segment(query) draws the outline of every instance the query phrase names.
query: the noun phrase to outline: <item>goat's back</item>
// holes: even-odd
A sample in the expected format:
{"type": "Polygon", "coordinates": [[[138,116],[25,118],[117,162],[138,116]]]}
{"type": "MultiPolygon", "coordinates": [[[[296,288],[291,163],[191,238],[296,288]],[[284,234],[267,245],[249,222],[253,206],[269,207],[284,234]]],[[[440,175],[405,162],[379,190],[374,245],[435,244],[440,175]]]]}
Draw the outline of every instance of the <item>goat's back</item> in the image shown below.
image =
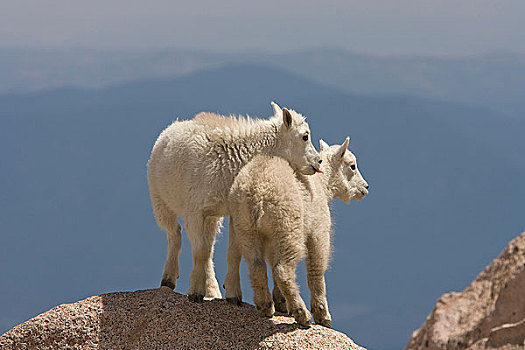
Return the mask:
{"type": "Polygon", "coordinates": [[[242,168],[235,180],[230,191],[230,214],[233,221],[248,228],[258,230],[262,232],[273,232],[281,230],[289,230],[296,226],[298,221],[302,223],[304,205],[305,185],[291,167],[287,161],[279,157],[274,156],[258,155],[242,168]]]}

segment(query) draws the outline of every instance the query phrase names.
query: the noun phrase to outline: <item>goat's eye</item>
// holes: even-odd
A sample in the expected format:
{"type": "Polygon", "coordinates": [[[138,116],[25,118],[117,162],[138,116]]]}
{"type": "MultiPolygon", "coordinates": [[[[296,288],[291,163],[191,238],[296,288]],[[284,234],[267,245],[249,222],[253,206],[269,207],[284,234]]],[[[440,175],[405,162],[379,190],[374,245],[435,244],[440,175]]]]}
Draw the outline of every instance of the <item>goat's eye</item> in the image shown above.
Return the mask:
{"type": "Polygon", "coordinates": [[[308,141],[308,135],[305,135],[301,138],[305,141],[308,141]]]}
{"type": "Polygon", "coordinates": [[[349,166],[352,168],[350,169],[355,170],[356,168],[355,164],[353,164],[349,166]]]}

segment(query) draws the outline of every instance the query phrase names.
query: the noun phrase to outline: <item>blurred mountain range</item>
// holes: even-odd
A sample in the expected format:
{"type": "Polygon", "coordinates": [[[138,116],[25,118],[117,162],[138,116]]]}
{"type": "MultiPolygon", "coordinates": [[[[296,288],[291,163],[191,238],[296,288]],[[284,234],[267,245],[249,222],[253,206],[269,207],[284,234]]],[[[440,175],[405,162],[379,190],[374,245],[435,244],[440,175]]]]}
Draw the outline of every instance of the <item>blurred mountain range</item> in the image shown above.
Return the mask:
{"type": "MultiPolygon", "coordinates": [[[[373,74],[372,61],[362,60],[371,73],[352,79],[352,88],[342,86],[345,74],[337,75],[336,57],[347,53],[327,52],[301,60],[303,54],[252,56],[262,61],[246,64],[231,62],[242,58],[223,55],[206,59],[200,53],[181,60],[180,71],[150,74],[137,69],[135,77],[124,73],[116,80],[119,58],[107,65],[107,80],[102,82],[102,67],[94,63],[92,74],[71,64],[56,62],[55,70],[64,72],[64,78],[56,77],[54,86],[77,85],[45,91],[28,91],[27,81],[15,88],[14,80],[6,90],[19,92],[0,95],[0,281],[0,332],[56,305],[104,292],[150,288],[159,283],[167,245],[165,236],[156,226],[150,207],[145,173],[147,159],[157,135],[175,118],[189,118],[201,111],[269,116],[271,100],[307,115],[314,139],[322,138],[332,145],[351,135],[350,149],[356,154],[362,173],[370,185],[370,194],[362,202],[334,204],[334,259],[327,275],[328,295],[335,327],[370,349],[399,349],[405,347],[413,330],[420,327],[438,297],[445,292],[462,289],[506,246],[507,242],[524,229],[525,189],[525,165],[523,160],[525,120],[484,104],[440,100],[438,95],[408,94],[417,87],[390,75],[390,85],[370,84],[379,71],[391,69],[376,61],[378,71],[373,74]],[[316,65],[334,73],[330,83],[321,80],[316,65]],[[298,70],[312,68],[308,79],[298,70]],[[396,78],[400,88],[389,94],[388,86],[394,90],[396,78]],[[360,89],[357,80],[370,81],[360,89]]],[[[185,237],[181,258],[181,276],[176,290],[186,293],[192,255],[185,237]]],[[[218,237],[215,256],[217,277],[222,282],[226,272],[226,237],[218,237]]],[[[246,301],[252,302],[246,274],[242,284],[246,301]]],[[[297,271],[306,297],[303,266],[297,271]]],[[[43,77],[36,90],[49,88],[43,77]]],[[[465,85],[461,100],[473,93],[465,85]]],[[[410,59],[400,59],[396,66],[407,65],[410,59]]],[[[341,58],[340,67],[353,66],[341,58]]]]}
{"type": "Polygon", "coordinates": [[[514,54],[495,54],[483,56],[459,57],[431,57],[373,56],[354,53],[339,49],[316,49],[273,54],[248,52],[232,53],[215,53],[192,50],[102,50],[73,48],[69,49],[32,49],[0,48],[0,93],[11,92],[24,92],[61,87],[100,87],[131,81],[169,77],[173,78],[205,69],[238,64],[260,64],[284,69],[325,85],[336,87],[346,92],[362,94],[407,94],[478,105],[500,112],[523,116],[525,109],[525,56],[514,54]]]}

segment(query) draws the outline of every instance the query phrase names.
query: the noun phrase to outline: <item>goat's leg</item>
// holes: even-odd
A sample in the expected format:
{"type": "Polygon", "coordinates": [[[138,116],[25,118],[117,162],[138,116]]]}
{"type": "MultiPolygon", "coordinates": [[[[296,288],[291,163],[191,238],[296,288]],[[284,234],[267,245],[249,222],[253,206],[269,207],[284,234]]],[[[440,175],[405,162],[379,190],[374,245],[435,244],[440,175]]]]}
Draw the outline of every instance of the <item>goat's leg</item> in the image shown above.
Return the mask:
{"type": "MultiPolygon", "coordinates": [[[[272,297],[275,307],[275,311],[283,313],[288,313],[286,305],[286,300],[279,288],[277,282],[273,273],[272,272],[273,286],[272,297]]],[[[266,249],[265,254],[270,263],[272,267],[275,265],[275,252],[271,249],[266,249]]]]}
{"type": "Polygon", "coordinates": [[[230,216],[229,229],[229,241],[227,257],[227,272],[224,284],[226,300],[230,303],[237,305],[241,305],[242,301],[242,294],[239,271],[242,254],[240,248],[239,243],[236,238],[234,224],[232,219],[230,216]]]}
{"type": "Polygon", "coordinates": [[[288,313],[287,307],[286,304],[286,300],[284,296],[279,288],[277,283],[274,277],[273,278],[273,282],[274,286],[273,287],[272,296],[275,306],[276,311],[282,313],[288,313]]]}
{"type": "Polygon", "coordinates": [[[164,267],[163,273],[161,281],[161,286],[166,286],[172,289],[174,289],[176,285],[176,281],[179,277],[179,270],[178,257],[181,249],[182,241],[181,227],[177,222],[175,229],[171,229],[166,231],[168,240],[168,253],[166,261],[164,267]]]}
{"type": "Polygon", "coordinates": [[[329,255],[330,253],[329,235],[328,233],[326,239],[307,242],[308,251],[306,261],[306,265],[308,284],[310,290],[311,298],[310,305],[314,320],[318,324],[331,328],[331,316],[328,309],[328,305],[326,295],[326,287],[324,274],[328,266],[329,255]]]}
{"type": "Polygon", "coordinates": [[[220,290],[218,282],[215,275],[213,259],[213,246],[215,242],[215,237],[219,231],[222,226],[223,217],[207,217],[204,222],[204,232],[206,236],[212,237],[211,242],[212,240],[211,251],[208,257],[206,265],[206,288],[205,299],[222,299],[222,294],[220,290]]]}
{"type": "Polygon", "coordinates": [[[243,253],[248,265],[250,278],[254,294],[254,301],[257,308],[261,314],[267,317],[272,317],[275,311],[271,295],[268,288],[267,267],[262,250],[262,243],[256,238],[251,244],[243,244],[243,253]]]}
{"type": "Polygon", "coordinates": [[[161,280],[161,286],[166,286],[172,289],[176,288],[176,281],[179,276],[179,269],[178,258],[181,248],[182,243],[181,228],[177,221],[177,215],[171,211],[160,197],[152,193],[151,196],[151,200],[155,218],[159,226],[167,233],[168,245],[167,257],[165,262],[161,280]]]}
{"type": "Polygon", "coordinates": [[[204,218],[198,215],[193,215],[184,218],[187,233],[192,245],[193,268],[190,275],[188,297],[191,301],[198,302],[202,302],[204,298],[221,298],[221,294],[215,275],[212,258],[213,256],[213,247],[215,239],[215,235],[220,223],[221,218],[213,217],[204,218]]]}
{"type": "Polygon", "coordinates": [[[276,262],[272,270],[272,273],[280,290],[285,298],[288,311],[293,315],[297,323],[304,326],[309,325],[311,320],[311,314],[307,309],[304,302],[299,293],[299,289],[296,280],[295,270],[299,259],[296,258],[286,259],[279,257],[276,262]]]}

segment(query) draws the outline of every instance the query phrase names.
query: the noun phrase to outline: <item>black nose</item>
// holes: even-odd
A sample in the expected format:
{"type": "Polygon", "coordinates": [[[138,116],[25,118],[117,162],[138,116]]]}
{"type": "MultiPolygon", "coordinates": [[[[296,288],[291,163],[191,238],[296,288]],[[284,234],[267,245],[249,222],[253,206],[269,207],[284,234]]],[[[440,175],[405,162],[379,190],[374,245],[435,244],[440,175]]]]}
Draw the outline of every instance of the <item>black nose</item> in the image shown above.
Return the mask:
{"type": "Polygon", "coordinates": [[[322,162],[322,160],[317,161],[319,162],[320,165],[322,162]]]}
{"type": "Polygon", "coordinates": [[[367,189],[369,189],[369,185],[368,184],[364,187],[367,189]]]}

